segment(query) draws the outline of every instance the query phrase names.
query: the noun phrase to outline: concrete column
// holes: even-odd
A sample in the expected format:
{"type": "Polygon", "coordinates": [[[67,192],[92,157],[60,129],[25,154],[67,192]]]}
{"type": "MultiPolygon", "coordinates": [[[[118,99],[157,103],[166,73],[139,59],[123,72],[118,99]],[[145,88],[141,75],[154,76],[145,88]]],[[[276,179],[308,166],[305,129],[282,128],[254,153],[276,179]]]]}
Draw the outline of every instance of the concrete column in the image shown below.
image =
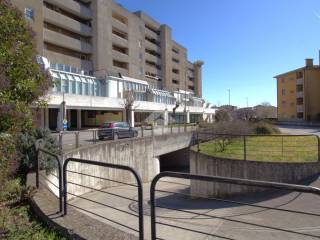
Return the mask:
{"type": "Polygon", "coordinates": [[[78,109],[77,112],[77,129],[79,129],[79,131],[82,127],[82,118],[81,109],[78,109]]]}
{"type": "Polygon", "coordinates": [[[190,123],[190,111],[188,109],[186,113],[188,114],[186,114],[187,116],[187,123],[190,123]]]}
{"type": "Polygon", "coordinates": [[[135,125],[134,115],[134,111],[132,109],[130,112],[131,123],[130,121],[131,125],[131,127],[134,127],[135,125]]]}
{"type": "Polygon", "coordinates": [[[164,124],[166,127],[169,123],[169,114],[167,109],[165,109],[164,114],[164,124]]]}
{"type": "Polygon", "coordinates": [[[44,129],[49,129],[49,110],[50,109],[46,108],[44,110],[44,129]]]}

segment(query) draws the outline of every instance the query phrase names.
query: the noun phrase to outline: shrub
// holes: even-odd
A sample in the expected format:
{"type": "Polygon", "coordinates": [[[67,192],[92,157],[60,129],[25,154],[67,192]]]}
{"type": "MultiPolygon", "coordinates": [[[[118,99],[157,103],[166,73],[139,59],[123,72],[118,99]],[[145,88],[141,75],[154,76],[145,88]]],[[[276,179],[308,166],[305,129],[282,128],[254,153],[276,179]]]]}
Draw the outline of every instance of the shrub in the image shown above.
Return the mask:
{"type": "MultiPolygon", "coordinates": [[[[37,140],[42,139],[43,143],[42,147],[50,152],[57,154],[60,154],[60,151],[58,145],[55,140],[51,136],[49,131],[47,130],[37,129],[25,132],[22,132],[19,136],[17,146],[17,152],[19,159],[19,173],[25,175],[29,170],[34,169],[36,160],[36,151],[35,144],[37,140]]],[[[53,160],[49,157],[46,157],[46,166],[42,166],[47,170],[50,170],[55,164],[53,160]]]]}
{"type": "Polygon", "coordinates": [[[265,122],[255,123],[252,130],[253,134],[263,135],[267,135],[276,134],[280,133],[279,129],[272,125],[265,122]]]}

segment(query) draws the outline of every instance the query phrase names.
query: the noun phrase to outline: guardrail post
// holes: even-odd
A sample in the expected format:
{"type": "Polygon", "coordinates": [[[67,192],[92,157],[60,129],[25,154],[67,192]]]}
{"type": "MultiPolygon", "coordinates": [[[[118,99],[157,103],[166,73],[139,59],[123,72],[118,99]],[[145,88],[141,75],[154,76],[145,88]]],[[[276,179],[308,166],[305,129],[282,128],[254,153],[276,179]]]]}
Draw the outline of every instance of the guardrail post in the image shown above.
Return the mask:
{"type": "Polygon", "coordinates": [[[63,179],[63,216],[67,215],[67,175],[66,177],[67,173],[66,171],[67,167],[66,161],[63,166],[63,171],[62,169],[63,173],[62,175],[63,179]]]}
{"type": "Polygon", "coordinates": [[[172,135],[173,132],[173,125],[170,125],[171,130],[170,131],[172,135]]]}
{"type": "Polygon", "coordinates": [[[75,135],[75,140],[76,148],[79,148],[79,132],[76,132],[75,135]]]}
{"type": "Polygon", "coordinates": [[[153,138],[154,134],[154,126],[152,126],[152,132],[151,133],[153,138]]]}
{"type": "Polygon", "coordinates": [[[94,130],[92,131],[93,135],[93,144],[96,144],[96,130],[94,130]]]}
{"type": "Polygon", "coordinates": [[[200,152],[200,142],[199,135],[199,131],[197,131],[197,151],[200,152]]]}
{"type": "Polygon", "coordinates": [[[244,160],[247,160],[247,150],[246,141],[246,137],[244,134],[243,138],[244,144],[244,160]]]}
{"type": "Polygon", "coordinates": [[[141,125],[141,137],[144,137],[144,132],[143,125],[141,125]]]}

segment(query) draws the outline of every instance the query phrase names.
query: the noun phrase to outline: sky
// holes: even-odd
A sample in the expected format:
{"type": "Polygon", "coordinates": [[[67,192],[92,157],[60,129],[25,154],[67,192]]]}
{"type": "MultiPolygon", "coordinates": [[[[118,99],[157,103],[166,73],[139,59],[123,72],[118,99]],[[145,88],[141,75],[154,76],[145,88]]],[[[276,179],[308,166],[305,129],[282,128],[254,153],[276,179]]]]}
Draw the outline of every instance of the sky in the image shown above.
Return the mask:
{"type": "Polygon", "coordinates": [[[172,29],[173,39],[188,48],[188,57],[189,61],[203,60],[203,97],[211,103],[218,106],[228,104],[228,90],[230,88],[231,104],[241,107],[247,106],[247,98],[249,107],[266,101],[276,106],[277,102],[276,95],[276,82],[273,77],[278,74],[286,72],[304,66],[306,58],[314,58],[315,64],[319,64],[320,34],[320,0],[314,0],[185,0],[116,0],[123,6],[131,11],[142,10],[161,23],[169,25],[172,29]]]}

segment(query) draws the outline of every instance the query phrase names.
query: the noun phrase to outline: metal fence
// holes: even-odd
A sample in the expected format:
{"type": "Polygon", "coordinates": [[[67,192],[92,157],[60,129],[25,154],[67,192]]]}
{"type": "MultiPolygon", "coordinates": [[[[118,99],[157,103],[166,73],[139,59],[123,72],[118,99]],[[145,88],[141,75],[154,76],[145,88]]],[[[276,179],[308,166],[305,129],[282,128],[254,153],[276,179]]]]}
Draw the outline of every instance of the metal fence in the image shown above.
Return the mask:
{"type": "MultiPolygon", "coordinates": [[[[320,236],[302,232],[275,226],[262,226],[255,222],[246,222],[241,220],[227,218],[227,217],[216,216],[206,211],[194,211],[195,207],[191,210],[184,208],[183,200],[199,198],[217,202],[230,203],[242,206],[248,206],[265,210],[270,210],[296,214],[300,215],[300,214],[320,218],[320,214],[311,213],[307,212],[293,210],[276,207],[264,206],[252,203],[253,202],[242,202],[216,198],[212,197],[210,198],[202,196],[193,196],[187,193],[184,193],[180,191],[175,191],[157,190],[156,187],[160,179],[167,177],[179,179],[184,179],[220,183],[250,186],[253,187],[261,187],[269,189],[274,189],[292,192],[315,194],[320,196],[320,189],[315,187],[280,183],[233,178],[197,175],[185,173],[171,172],[162,172],[153,179],[150,189],[151,225],[151,240],[159,239],[163,239],[162,237],[158,237],[157,232],[157,225],[161,225],[166,228],[172,228],[193,234],[199,234],[202,236],[208,236],[220,239],[234,239],[227,236],[218,235],[211,232],[207,232],[199,230],[199,225],[194,224],[193,227],[186,227],[170,222],[157,221],[156,208],[169,210],[175,212],[174,216],[178,217],[178,213],[193,215],[192,219],[199,217],[206,219],[220,219],[224,221],[229,221],[254,227],[261,227],[269,230],[273,230],[292,234],[296,234],[300,237],[307,237],[320,238],[320,236]],[[156,192],[158,192],[173,195],[180,195],[183,197],[179,203],[169,206],[158,204],[156,202],[156,192]]],[[[171,231],[167,229],[167,231],[163,230],[162,233],[171,231]]],[[[172,181],[173,184],[177,184],[177,181],[172,181]]],[[[202,209],[200,205],[198,209],[202,209]]],[[[172,239],[176,239],[176,237],[172,237],[172,239]]]]}
{"type": "MultiPolygon", "coordinates": [[[[126,225],[123,223],[116,222],[107,217],[100,214],[95,213],[86,209],[82,208],[72,205],[72,206],[80,209],[94,215],[112,222],[116,224],[131,230],[139,233],[139,239],[142,240],[144,239],[144,232],[143,209],[143,196],[142,183],[141,179],[139,175],[133,168],[126,166],[120,165],[81,159],[69,158],[64,162],[63,169],[63,178],[64,200],[64,215],[68,214],[67,213],[67,209],[68,204],[67,199],[68,194],[74,197],[82,199],[98,205],[98,206],[107,207],[120,212],[134,216],[138,218],[139,229],[138,230],[126,225]],[[116,182],[124,185],[135,187],[138,189],[138,200],[130,199],[130,200],[138,203],[138,215],[125,211],[122,209],[103,203],[69,192],[67,187],[69,183],[70,184],[89,189],[91,191],[96,191],[100,193],[106,194],[110,194],[112,193],[81,184],[76,183],[68,181],[68,173],[71,173],[81,175],[92,178],[98,178],[99,180],[110,181],[116,182]],[[101,167],[121,170],[130,172],[134,177],[137,184],[133,184],[121,181],[114,180],[97,176],[74,171],[68,170],[68,163],[73,162],[93,166],[97,166],[101,167]]],[[[112,194],[112,196],[128,200],[128,197],[117,194],[112,194]]]]}
{"type": "MultiPolygon", "coordinates": [[[[84,146],[95,144],[100,142],[98,138],[98,133],[99,129],[87,129],[89,130],[73,131],[65,131],[57,133],[53,133],[52,135],[55,139],[58,144],[61,151],[65,151],[75,149],[84,146]]],[[[135,128],[138,133],[138,137],[146,137],[163,135],[170,134],[188,132],[196,131],[197,127],[197,124],[189,124],[185,125],[181,123],[180,125],[158,126],[143,126],[135,128]]]]}
{"type": "Polygon", "coordinates": [[[211,155],[224,158],[228,158],[242,160],[288,161],[320,161],[320,143],[319,136],[315,135],[241,135],[217,134],[210,131],[203,130],[197,132],[197,151],[209,153],[211,155]]]}

